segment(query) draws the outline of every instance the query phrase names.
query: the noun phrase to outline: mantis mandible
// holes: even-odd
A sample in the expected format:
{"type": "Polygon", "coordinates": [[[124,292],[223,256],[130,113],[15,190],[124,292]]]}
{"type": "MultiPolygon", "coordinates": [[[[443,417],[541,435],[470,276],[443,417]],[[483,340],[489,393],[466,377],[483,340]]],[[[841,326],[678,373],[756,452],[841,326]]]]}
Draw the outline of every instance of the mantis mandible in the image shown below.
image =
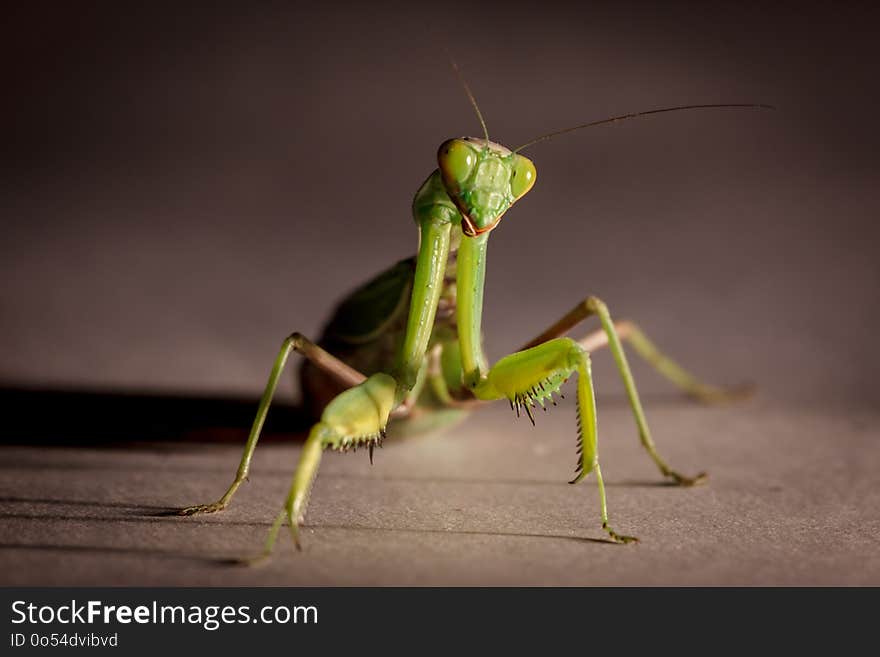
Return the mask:
{"type": "Polygon", "coordinates": [[[179,509],[181,516],[224,510],[248,475],[253,454],[278,383],[292,351],[305,357],[300,376],[304,401],[319,416],[304,444],[286,501],[272,523],[263,553],[254,562],[270,556],[281,528],[286,521],[297,549],[301,547],[299,530],[324,450],[368,449],[372,463],[374,447],[381,446],[389,421],[399,420],[404,433],[458,421],[470,411],[489,402],[505,399],[516,413],[534,421],[534,410],[556,404],[554,397],[570,377],[577,376],[576,392],[578,427],[575,484],[594,471],[599,494],[602,527],[614,542],[629,543],[638,539],[615,532],[610,525],[598,452],[597,418],[590,355],[595,350],[608,346],[624,384],[641,443],[664,476],[685,487],[702,483],[707,475],[686,476],[671,468],[656,450],[622,344],[623,340],[669,381],[700,402],[719,402],[743,395],[744,388],[724,389],[704,384],[662,353],[632,321],[614,321],[606,304],[597,296],[588,296],[542,333],[524,344],[522,348],[489,366],[482,344],[481,325],[488,239],[507,211],[530,191],[537,177],[533,162],[519,153],[525,148],[567,132],[651,114],[726,107],[770,108],[759,104],[691,105],[650,110],[587,123],[543,135],[513,150],[490,140],[485,122],[468,84],[460,79],[482,127],[482,137],[451,138],[439,147],[436,168],[415,194],[411,210],[420,235],[417,256],[399,262],[349,295],[337,308],[317,344],[297,332],[284,339],[263,394],[233,483],[217,502],[179,509]],[[601,328],[578,340],[564,336],[577,325],[595,315],[601,328]]]}

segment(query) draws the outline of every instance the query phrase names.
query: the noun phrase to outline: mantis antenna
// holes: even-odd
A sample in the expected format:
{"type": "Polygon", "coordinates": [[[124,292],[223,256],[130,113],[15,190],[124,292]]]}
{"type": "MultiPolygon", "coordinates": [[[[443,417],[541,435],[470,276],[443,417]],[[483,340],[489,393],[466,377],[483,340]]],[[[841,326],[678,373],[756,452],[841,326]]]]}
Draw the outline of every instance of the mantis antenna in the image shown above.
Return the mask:
{"type": "Polygon", "coordinates": [[[516,153],[526,148],[559,135],[582,129],[621,121],[649,115],[686,110],[729,108],[777,109],[773,106],[765,104],[755,104],[738,103],[734,104],[704,104],[669,107],[626,114],[574,126],[542,135],[514,149],[512,153],[516,153]]]}
{"type": "Polygon", "coordinates": [[[462,85],[476,113],[483,130],[484,135],[488,148],[489,138],[487,127],[478,105],[472,92],[455,61],[450,56],[450,64],[458,79],[462,85]]]}

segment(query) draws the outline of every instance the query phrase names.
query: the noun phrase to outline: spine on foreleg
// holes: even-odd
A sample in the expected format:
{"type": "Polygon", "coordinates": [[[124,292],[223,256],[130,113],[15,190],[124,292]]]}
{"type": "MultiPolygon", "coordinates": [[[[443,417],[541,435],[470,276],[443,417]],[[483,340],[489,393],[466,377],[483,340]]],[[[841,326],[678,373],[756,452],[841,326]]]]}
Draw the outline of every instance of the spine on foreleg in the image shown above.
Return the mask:
{"type": "Polygon", "coordinates": [[[324,448],[345,451],[363,446],[369,447],[372,462],[372,451],[375,445],[380,445],[385,435],[385,427],[393,407],[396,382],[390,375],[380,373],[372,376],[362,383],[341,393],[327,405],[318,423],[313,426],[305,443],[295,475],[287,505],[295,523],[303,521],[311,490],[324,448]]]}
{"type": "Polygon", "coordinates": [[[394,378],[383,373],[373,375],[361,384],[341,393],[327,405],[322,415],[319,425],[324,427],[321,435],[323,446],[343,451],[358,447],[379,444],[384,437],[389,416],[394,407],[397,384],[394,378]]]}
{"type": "Polygon", "coordinates": [[[577,411],[577,459],[574,479],[569,483],[577,483],[589,474],[598,464],[596,428],[597,429],[595,397],[592,384],[591,365],[589,355],[581,349],[578,354],[577,411]]]}

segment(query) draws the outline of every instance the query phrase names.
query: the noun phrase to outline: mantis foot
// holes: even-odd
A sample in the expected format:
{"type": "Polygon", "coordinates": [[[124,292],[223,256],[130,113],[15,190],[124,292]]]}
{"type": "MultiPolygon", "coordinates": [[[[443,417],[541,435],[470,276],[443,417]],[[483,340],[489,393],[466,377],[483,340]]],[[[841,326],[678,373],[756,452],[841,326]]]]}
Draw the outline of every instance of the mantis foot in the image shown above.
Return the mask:
{"type": "Polygon", "coordinates": [[[693,477],[687,477],[669,469],[664,475],[672,478],[675,485],[686,487],[690,487],[700,485],[706,482],[708,478],[708,473],[702,472],[693,477]]]}
{"type": "Polygon", "coordinates": [[[273,551],[274,547],[279,531],[286,520],[288,522],[292,538],[298,551],[303,550],[299,538],[299,525],[294,508],[292,498],[279,513],[272,524],[263,551],[258,556],[242,558],[236,562],[240,565],[252,567],[261,565],[267,562],[273,551]]]}
{"type": "Polygon", "coordinates": [[[247,475],[246,472],[237,477],[225,494],[215,503],[198,505],[182,508],[177,511],[177,515],[184,516],[190,516],[221,511],[227,507],[232,497],[242,482],[247,481],[247,475]]]}
{"type": "Polygon", "coordinates": [[[756,386],[752,383],[745,383],[737,385],[721,388],[700,384],[696,385],[686,392],[695,400],[706,405],[733,403],[750,398],[755,394],[756,386]]]}
{"type": "Polygon", "coordinates": [[[221,500],[211,504],[198,505],[182,508],[177,511],[177,515],[182,516],[191,516],[201,514],[217,512],[223,510],[227,505],[227,501],[221,500]]]}
{"type": "Polygon", "coordinates": [[[617,533],[610,528],[607,523],[603,523],[603,528],[609,535],[614,542],[622,544],[627,544],[635,542],[639,542],[639,538],[632,536],[622,535],[617,533]]]}

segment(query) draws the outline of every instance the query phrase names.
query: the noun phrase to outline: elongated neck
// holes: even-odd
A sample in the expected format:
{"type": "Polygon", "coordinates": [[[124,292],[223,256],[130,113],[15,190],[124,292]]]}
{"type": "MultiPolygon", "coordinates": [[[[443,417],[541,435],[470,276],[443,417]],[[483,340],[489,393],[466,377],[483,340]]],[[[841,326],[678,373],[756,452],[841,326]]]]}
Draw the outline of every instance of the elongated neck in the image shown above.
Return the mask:
{"type": "Polygon", "coordinates": [[[488,232],[478,236],[462,238],[457,255],[457,322],[464,380],[465,386],[472,387],[482,378],[487,365],[482,349],[481,326],[488,232]]]}
{"type": "Polygon", "coordinates": [[[425,215],[421,222],[420,243],[415,272],[409,313],[406,330],[406,334],[399,353],[395,379],[400,383],[396,402],[400,403],[416,384],[416,380],[423,364],[425,355],[433,329],[436,311],[445,273],[449,250],[451,223],[443,216],[437,217],[425,215]]]}

